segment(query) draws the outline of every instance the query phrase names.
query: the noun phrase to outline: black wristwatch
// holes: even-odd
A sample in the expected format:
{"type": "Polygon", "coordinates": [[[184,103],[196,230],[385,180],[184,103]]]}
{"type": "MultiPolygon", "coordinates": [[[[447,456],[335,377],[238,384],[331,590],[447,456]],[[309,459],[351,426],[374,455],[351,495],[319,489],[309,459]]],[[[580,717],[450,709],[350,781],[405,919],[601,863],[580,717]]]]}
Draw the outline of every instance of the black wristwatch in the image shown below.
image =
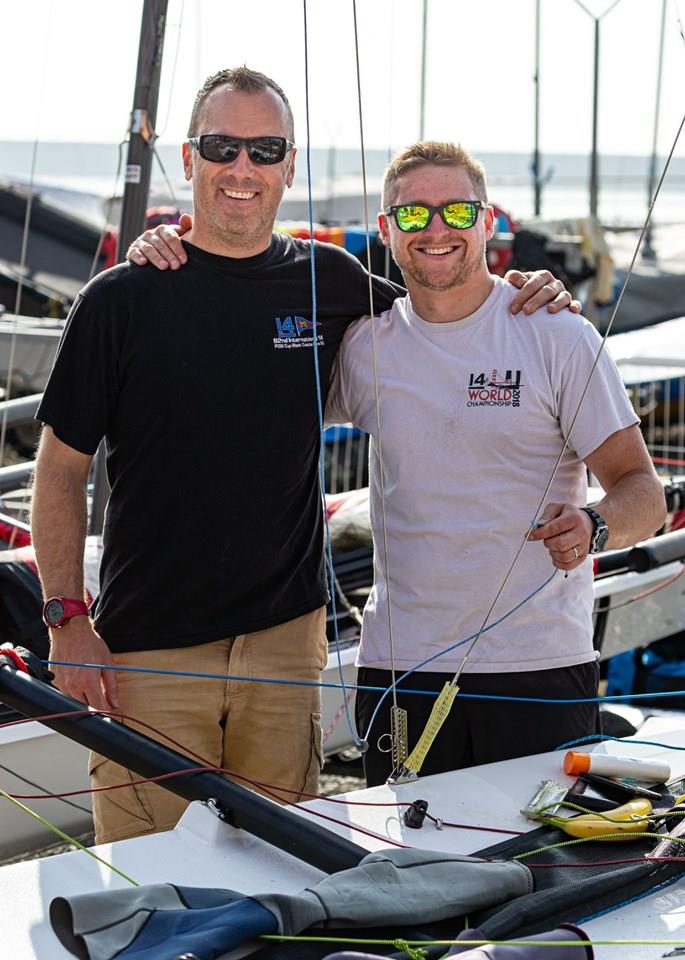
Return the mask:
{"type": "Polygon", "coordinates": [[[594,527],[590,542],[589,554],[595,554],[601,552],[605,547],[609,537],[609,529],[605,520],[595,511],[589,507],[580,508],[588,515],[593,523],[594,527]]]}

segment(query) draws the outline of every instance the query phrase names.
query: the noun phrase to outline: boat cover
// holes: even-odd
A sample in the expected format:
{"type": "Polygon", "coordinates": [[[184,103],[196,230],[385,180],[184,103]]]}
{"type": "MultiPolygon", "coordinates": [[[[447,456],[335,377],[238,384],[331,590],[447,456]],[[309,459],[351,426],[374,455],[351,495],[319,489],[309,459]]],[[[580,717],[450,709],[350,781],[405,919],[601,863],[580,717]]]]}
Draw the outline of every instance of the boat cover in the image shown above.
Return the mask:
{"type": "Polygon", "coordinates": [[[473,857],[412,849],[392,849],[367,855],[356,868],[336,873],[295,895],[268,893],[251,897],[229,890],[181,887],[163,884],[94,893],[52,900],[49,920],[63,945],[76,956],[88,960],[166,960],[189,953],[199,960],[218,960],[225,953],[261,934],[295,935],[315,925],[346,927],[401,925],[437,921],[493,906],[533,892],[532,871],[519,862],[489,862],[473,857]]]}

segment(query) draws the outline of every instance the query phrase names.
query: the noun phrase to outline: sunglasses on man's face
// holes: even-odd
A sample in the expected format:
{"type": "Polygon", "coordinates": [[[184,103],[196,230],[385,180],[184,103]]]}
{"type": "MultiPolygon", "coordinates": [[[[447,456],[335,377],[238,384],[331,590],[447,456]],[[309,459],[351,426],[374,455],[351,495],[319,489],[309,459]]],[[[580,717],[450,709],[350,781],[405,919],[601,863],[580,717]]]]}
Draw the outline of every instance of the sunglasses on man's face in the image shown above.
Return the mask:
{"type": "Polygon", "coordinates": [[[395,205],[386,209],[384,213],[389,216],[393,216],[398,228],[404,232],[416,232],[426,229],[430,224],[435,213],[438,213],[445,224],[454,229],[468,229],[474,226],[480,209],[488,206],[485,202],[477,200],[453,200],[441,205],[435,206],[418,203],[395,205]]]}
{"type": "Polygon", "coordinates": [[[267,136],[247,138],[240,138],[228,135],[212,134],[207,134],[197,137],[189,138],[188,142],[200,155],[206,161],[217,163],[231,163],[235,161],[242,149],[246,150],[249,158],[254,164],[269,165],[280,163],[285,157],[287,153],[296,146],[293,142],[281,136],[267,136]]]}

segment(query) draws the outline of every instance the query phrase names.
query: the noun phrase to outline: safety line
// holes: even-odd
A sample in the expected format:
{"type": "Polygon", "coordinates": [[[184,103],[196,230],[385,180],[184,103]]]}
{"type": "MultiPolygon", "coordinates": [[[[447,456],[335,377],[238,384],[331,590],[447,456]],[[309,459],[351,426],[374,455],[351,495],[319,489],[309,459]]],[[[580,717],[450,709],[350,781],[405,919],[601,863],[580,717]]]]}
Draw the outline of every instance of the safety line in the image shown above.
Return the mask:
{"type": "Polygon", "coordinates": [[[141,885],[125,873],[92,851],[75,838],[71,836],[31,809],[0,788],[0,796],[6,799],[24,812],[28,814],[66,842],[73,844],[82,852],[109,869],[133,886],[137,887],[141,885]]]}
{"type": "Polygon", "coordinates": [[[313,355],[317,411],[319,431],[319,478],[325,536],[325,547],[328,587],[333,618],[334,637],[341,687],[344,693],[344,708],[347,726],[355,746],[362,747],[350,715],[346,683],[343,669],[337,620],[335,578],[329,522],[326,505],[325,470],[324,416],[322,400],[318,342],[318,300],[317,295],[311,158],[310,105],[309,60],[309,42],[307,12],[307,0],[303,0],[304,50],[306,141],[307,198],[310,240],[310,268],[312,303],[312,315],[313,355]]]}

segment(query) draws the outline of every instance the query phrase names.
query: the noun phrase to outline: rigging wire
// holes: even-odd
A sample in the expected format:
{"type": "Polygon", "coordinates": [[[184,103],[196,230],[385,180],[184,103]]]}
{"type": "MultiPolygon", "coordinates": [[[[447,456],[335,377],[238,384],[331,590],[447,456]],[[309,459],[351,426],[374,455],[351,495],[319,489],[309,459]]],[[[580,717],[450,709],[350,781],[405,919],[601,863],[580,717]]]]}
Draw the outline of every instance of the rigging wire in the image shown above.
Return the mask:
{"type": "Polygon", "coordinates": [[[104,221],[90,267],[88,277],[89,282],[94,277],[96,273],[104,239],[106,235],[111,221],[112,211],[121,174],[123,159],[123,147],[126,142],[126,137],[118,143],[118,154],[117,165],[110,195],[105,204],[104,217],[104,221]]]}
{"type": "MultiPolygon", "coordinates": [[[[90,816],[91,812],[88,808],[80,806],[72,801],[63,797],[50,793],[45,787],[27,778],[16,771],[0,763],[0,770],[5,772],[24,783],[41,791],[45,799],[58,799],[67,805],[72,807],[90,816]]],[[[40,795],[23,796],[15,794],[7,794],[16,799],[41,799],[40,795]]]]}
{"type": "Polygon", "coordinates": [[[174,188],[169,178],[165,167],[156,146],[158,135],[155,134],[155,136],[150,145],[154,156],[162,173],[173,204],[178,208],[178,202],[174,188]]]}
{"type": "MultiPolygon", "coordinates": [[[[183,28],[185,8],[185,0],[181,0],[181,4],[178,23],[175,25],[177,29],[176,42],[170,80],[166,114],[163,124],[156,137],[161,137],[165,132],[168,125],[173,97],[175,83],[176,79],[181,36],[183,28]]],[[[172,25],[167,23],[166,30],[172,25]]]]}
{"type": "Polygon", "coordinates": [[[4,464],[8,418],[8,409],[5,403],[12,398],[12,380],[14,369],[19,318],[24,282],[27,269],[26,263],[31,219],[34,196],[34,188],[39,141],[39,133],[49,58],[47,53],[52,31],[54,0],[50,3],[45,34],[45,48],[41,61],[42,65],[36,121],[36,134],[32,146],[29,181],[27,186],[25,215],[22,233],[21,247],[14,312],[14,318],[9,350],[7,380],[0,433],[0,467],[4,464]]]}
{"type": "Polygon", "coordinates": [[[307,0],[303,0],[304,56],[306,140],[307,197],[310,240],[310,268],[312,303],[312,344],[319,437],[319,478],[325,537],[325,551],[327,576],[333,620],[333,628],[338,668],[343,694],[343,704],[347,726],[354,744],[359,748],[362,746],[351,718],[341,655],[336,599],[336,585],[328,514],[326,506],[324,417],[318,346],[318,308],[313,203],[311,149],[310,108],[309,41],[307,11],[307,0]]]}
{"type": "MultiPolygon", "coordinates": [[[[357,7],[356,0],[352,0],[357,91],[361,161],[366,255],[367,263],[371,333],[372,370],[374,389],[374,400],[376,423],[376,441],[381,499],[381,519],[383,550],[382,563],[385,577],[389,651],[392,676],[395,677],[395,654],[392,621],[392,604],[385,496],[385,482],[381,427],[380,400],[377,361],[377,349],[369,227],[368,197],[363,112],[357,7]]],[[[398,705],[396,685],[394,681],[391,685],[392,695],[392,719],[396,725],[391,732],[393,756],[396,763],[402,762],[406,756],[406,711],[401,711],[398,705]]],[[[368,750],[368,742],[364,747],[368,750]]]]}

